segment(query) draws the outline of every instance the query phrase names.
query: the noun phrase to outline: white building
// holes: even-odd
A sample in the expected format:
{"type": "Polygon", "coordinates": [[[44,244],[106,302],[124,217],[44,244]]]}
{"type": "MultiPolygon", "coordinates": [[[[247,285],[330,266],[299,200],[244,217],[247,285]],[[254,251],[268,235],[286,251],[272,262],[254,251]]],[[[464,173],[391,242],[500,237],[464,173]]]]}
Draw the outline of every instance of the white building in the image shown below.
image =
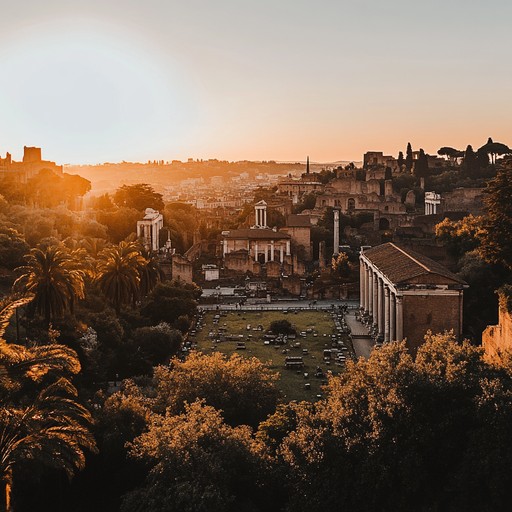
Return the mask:
{"type": "Polygon", "coordinates": [[[163,215],[158,212],[158,211],[151,208],[146,208],[143,220],[137,221],[137,236],[142,239],[142,242],[146,250],[153,251],[159,251],[159,233],[163,226],[163,215]]]}

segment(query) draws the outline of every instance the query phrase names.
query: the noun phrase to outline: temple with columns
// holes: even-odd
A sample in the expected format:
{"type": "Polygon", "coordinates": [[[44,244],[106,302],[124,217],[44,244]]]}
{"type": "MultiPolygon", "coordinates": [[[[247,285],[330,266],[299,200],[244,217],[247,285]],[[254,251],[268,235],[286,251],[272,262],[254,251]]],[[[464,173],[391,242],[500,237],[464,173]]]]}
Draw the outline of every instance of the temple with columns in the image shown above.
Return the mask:
{"type": "Polygon", "coordinates": [[[272,229],[267,226],[267,203],[263,200],[255,204],[255,225],[250,228],[232,230],[223,232],[222,249],[222,255],[224,259],[231,253],[239,251],[246,251],[253,261],[262,264],[277,261],[280,263],[285,263],[287,257],[291,257],[291,236],[287,233],[272,229]]]}
{"type": "Polygon", "coordinates": [[[363,318],[370,327],[377,341],[384,342],[406,339],[407,346],[414,352],[421,344],[428,329],[435,333],[452,330],[458,339],[462,333],[463,291],[468,285],[457,276],[438,263],[420,254],[402,248],[392,243],[387,243],[362,251],[360,257],[360,306],[363,318]]]}

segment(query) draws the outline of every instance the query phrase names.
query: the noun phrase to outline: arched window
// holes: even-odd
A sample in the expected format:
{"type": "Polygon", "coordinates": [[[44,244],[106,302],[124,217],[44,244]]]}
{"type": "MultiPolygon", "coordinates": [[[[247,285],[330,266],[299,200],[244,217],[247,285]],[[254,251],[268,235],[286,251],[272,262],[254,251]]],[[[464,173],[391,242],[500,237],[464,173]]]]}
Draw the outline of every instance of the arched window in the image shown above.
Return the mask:
{"type": "Polygon", "coordinates": [[[347,205],[347,209],[348,211],[352,211],[355,210],[355,204],[356,206],[355,199],[353,198],[349,198],[348,201],[347,205]]]}

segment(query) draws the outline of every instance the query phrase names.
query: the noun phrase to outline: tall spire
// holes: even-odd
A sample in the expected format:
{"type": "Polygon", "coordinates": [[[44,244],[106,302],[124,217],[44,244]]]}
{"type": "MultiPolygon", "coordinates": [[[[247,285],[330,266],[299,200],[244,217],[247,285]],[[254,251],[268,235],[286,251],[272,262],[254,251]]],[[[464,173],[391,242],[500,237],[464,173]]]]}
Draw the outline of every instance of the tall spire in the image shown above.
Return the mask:
{"type": "Polygon", "coordinates": [[[306,174],[309,174],[310,171],[309,156],[307,156],[307,163],[306,170],[306,174]]]}

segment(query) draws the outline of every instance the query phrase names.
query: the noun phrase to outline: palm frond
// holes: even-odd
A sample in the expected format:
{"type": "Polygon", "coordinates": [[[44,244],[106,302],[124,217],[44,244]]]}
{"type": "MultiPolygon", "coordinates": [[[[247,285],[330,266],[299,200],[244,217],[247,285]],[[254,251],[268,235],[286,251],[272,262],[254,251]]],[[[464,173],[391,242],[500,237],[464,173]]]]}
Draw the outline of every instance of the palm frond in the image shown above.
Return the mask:
{"type": "Polygon", "coordinates": [[[12,316],[15,312],[18,307],[23,307],[29,303],[34,299],[33,295],[27,295],[19,298],[8,297],[0,301],[0,341],[2,340],[6,329],[12,316]]]}

